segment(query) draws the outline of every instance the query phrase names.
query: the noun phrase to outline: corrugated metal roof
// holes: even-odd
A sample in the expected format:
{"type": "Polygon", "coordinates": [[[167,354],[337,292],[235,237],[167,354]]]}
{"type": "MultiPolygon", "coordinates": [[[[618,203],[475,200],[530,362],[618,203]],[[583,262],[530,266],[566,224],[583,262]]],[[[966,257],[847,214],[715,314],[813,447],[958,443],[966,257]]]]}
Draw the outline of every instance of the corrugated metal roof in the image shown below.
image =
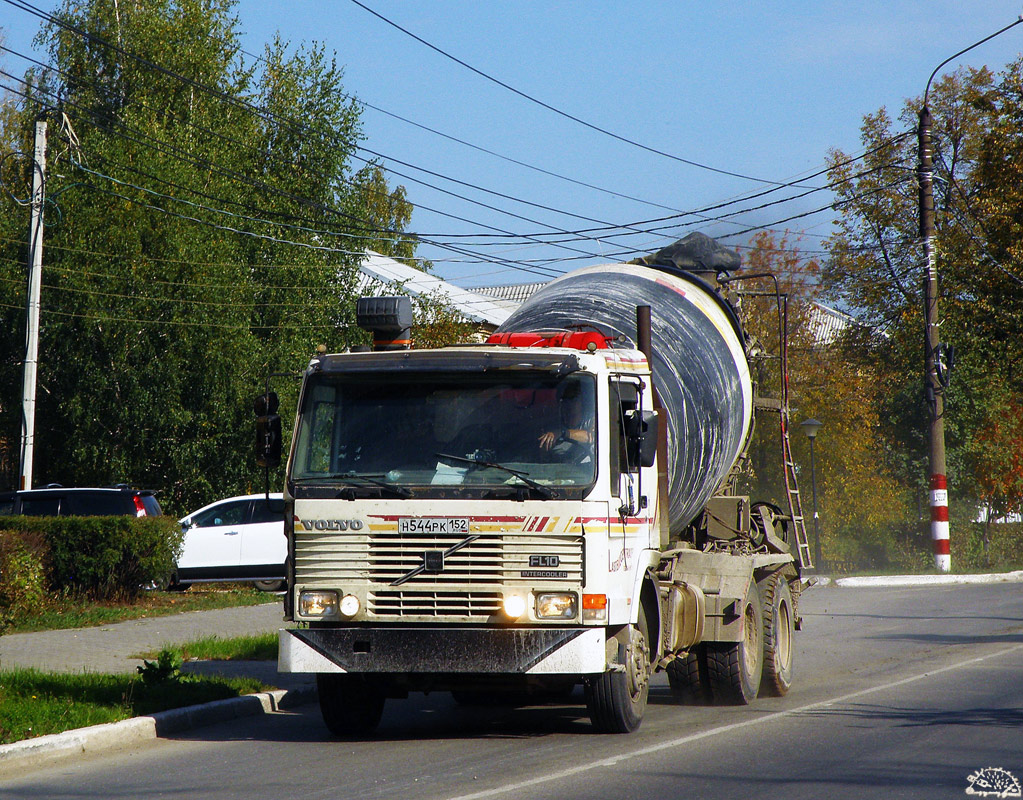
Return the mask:
{"type": "Polygon", "coordinates": [[[445,300],[467,319],[496,327],[507,319],[514,307],[473,291],[464,289],[434,276],[373,251],[367,251],[367,256],[359,268],[369,284],[375,284],[384,288],[397,286],[412,296],[436,296],[445,300]]]}
{"type": "Polygon", "coordinates": [[[813,332],[815,345],[826,346],[834,343],[845,328],[855,324],[855,319],[850,315],[812,301],[808,320],[813,332]]]}
{"type": "Polygon", "coordinates": [[[523,303],[537,291],[547,283],[545,282],[530,283],[500,286],[473,287],[471,291],[500,300],[513,302],[517,305],[523,303]]]}

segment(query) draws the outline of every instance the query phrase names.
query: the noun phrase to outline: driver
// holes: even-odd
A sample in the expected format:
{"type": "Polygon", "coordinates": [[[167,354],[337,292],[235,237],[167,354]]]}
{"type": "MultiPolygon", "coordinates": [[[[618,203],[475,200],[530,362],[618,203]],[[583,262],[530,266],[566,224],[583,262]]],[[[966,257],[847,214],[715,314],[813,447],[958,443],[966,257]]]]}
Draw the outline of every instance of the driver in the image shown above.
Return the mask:
{"type": "Polygon", "coordinates": [[[562,427],[557,431],[547,431],[538,438],[541,450],[558,452],[562,443],[567,448],[582,444],[588,448],[593,442],[593,421],[592,414],[586,414],[583,409],[582,394],[578,383],[574,382],[567,387],[560,406],[562,427]]]}

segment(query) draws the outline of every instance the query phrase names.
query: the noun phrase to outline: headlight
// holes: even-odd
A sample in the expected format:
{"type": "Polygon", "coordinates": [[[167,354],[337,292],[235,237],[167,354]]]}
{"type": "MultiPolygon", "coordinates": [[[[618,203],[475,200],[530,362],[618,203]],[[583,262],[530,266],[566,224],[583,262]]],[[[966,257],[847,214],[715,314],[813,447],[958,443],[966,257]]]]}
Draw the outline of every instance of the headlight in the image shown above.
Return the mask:
{"type": "Polygon", "coordinates": [[[361,605],[359,599],[355,595],[349,594],[341,598],[340,607],[340,612],[343,616],[350,617],[354,617],[359,612],[361,605]]]}
{"type": "Polygon", "coordinates": [[[503,603],[504,614],[513,619],[517,619],[525,613],[526,607],[526,601],[521,595],[509,595],[504,598],[503,603]]]}
{"type": "Polygon", "coordinates": [[[562,619],[574,619],[577,615],[578,603],[576,593],[545,593],[537,595],[535,608],[537,619],[551,618],[562,619]]]}
{"type": "Polygon", "coordinates": [[[336,616],[339,609],[338,596],[337,592],[331,591],[301,591],[299,601],[300,616],[309,617],[323,617],[336,616]]]}

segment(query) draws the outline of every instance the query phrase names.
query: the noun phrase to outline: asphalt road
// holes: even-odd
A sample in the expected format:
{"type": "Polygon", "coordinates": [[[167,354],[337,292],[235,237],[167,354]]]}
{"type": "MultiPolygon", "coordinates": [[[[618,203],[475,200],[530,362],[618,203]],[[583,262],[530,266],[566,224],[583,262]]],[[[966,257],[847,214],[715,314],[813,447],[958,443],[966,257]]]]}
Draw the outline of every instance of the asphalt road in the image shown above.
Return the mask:
{"type": "Polygon", "coordinates": [[[1023,584],[990,585],[859,589],[818,586],[803,597],[794,689],[785,699],[761,698],[749,707],[674,706],[663,677],[655,683],[643,728],[631,736],[593,735],[581,705],[497,709],[459,708],[446,693],[389,702],[381,728],[373,741],[331,741],[315,706],[221,724],[127,750],[96,755],[0,783],[0,798],[304,798],[415,800],[485,798],[633,799],[702,798],[929,798],[962,796],[982,769],[1023,780],[1023,584]]]}

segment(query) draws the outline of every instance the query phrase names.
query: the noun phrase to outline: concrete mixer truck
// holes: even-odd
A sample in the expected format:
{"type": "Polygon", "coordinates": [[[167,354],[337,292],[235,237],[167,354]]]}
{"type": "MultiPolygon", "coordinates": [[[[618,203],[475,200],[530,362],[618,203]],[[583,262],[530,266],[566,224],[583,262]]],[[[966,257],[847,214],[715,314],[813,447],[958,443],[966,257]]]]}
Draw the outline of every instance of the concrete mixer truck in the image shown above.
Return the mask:
{"type": "MultiPolygon", "coordinates": [[[[279,632],[279,670],[315,674],[324,722],[336,736],[367,735],[378,725],[386,700],[418,692],[450,691],[459,702],[568,699],[581,684],[592,725],[601,732],[628,733],[641,725],[653,673],[663,670],[677,699],[749,704],[758,694],[785,695],[791,684],[802,570],[811,567],[788,439],[786,397],[764,398],[749,369],[756,343],[743,326],[736,278],[637,263],[580,268],[544,286],[483,344],[419,350],[407,348],[412,313],[405,297],[360,299],[359,323],[374,333],[374,350],[315,356],[304,374],[286,473],[288,572],[285,618],[295,624],[279,632]],[[788,501],[772,505],[736,493],[736,482],[750,442],[755,409],[766,409],[780,421],[780,455],[788,489],[788,501]]],[[[263,464],[281,460],[279,440],[262,426],[258,447],[263,464]]]]}

